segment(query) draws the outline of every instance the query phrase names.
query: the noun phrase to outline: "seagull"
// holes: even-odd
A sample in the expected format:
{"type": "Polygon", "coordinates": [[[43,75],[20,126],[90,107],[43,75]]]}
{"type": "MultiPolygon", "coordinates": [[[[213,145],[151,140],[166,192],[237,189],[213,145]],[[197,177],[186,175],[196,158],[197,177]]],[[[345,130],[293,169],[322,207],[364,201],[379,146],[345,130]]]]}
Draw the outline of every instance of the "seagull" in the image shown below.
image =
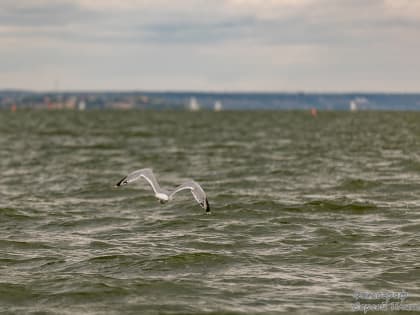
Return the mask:
{"type": "Polygon", "coordinates": [[[174,195],[179,192],[183,190],[190,190],[192,194],[195,199],[200,205],[208,214],[210,211],[210,206],[206,194],[200,185],[196,182],[192,180],[186,182],[177,187],[171,192],[167,190],[161,188],[156,179],[151,168],[146,168],[144,169],[140,169],[132,172],[120,180],[116,185],[117,187],[131,183],[138,180],[138,179],[143,178],[149,183],[153,190],[156,198],[160,201],[161,204],[167,203],[167,202],[172,200],[174,195]]]}

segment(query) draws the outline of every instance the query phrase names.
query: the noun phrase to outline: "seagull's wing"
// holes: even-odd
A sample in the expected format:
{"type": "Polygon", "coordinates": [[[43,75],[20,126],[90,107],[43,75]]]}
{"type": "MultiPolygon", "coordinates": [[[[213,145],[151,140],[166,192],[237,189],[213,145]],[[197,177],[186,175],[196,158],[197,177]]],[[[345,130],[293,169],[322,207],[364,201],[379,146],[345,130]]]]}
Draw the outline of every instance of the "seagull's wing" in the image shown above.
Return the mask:
{"type": "Polygon", "coordinates": [[[190,190],[195,199],[200,205],[202,207],[207,211],[205,212],[210,212],[210,206],[208,202],[206,194],[202,188],[197,182],[193,181],[188,181],[179,186],[170,194],[169,198],[172,199],[173,196],[178,192],[184,190],[190,190]]]}
{"type": "Polygon", "coordinates": [[[161,190],[161,189],[153,173],[152,169],[148,168],[144,169],[140,169],[133,172],[129,174],[120,180],[115,186],[119,186],[127,184],[135,181],[141,178],[144,178],[151,186],[155,194],[161,190]]]}

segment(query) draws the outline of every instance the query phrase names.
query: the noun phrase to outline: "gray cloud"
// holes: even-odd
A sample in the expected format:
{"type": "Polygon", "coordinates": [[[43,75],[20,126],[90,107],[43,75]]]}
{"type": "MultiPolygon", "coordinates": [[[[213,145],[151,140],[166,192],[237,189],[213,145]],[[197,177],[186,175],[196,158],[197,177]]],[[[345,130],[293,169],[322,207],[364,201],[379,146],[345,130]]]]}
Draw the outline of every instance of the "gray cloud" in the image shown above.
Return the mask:
{"type": "MultiPolygon", "coordinates": [[[[60,3],[45,1],[38,4],[30,0],[27,6],[18,5],[13,2],[0,11],[0,26],[16,27],[7,35],[31,37],[36,35],[58,37],[67,40],[96,40],[124,42],[130,43],[133,39],[163,43],[209,43],[227,40],[252,39],[258,43],[262,40],[268,43],[280,44],[299,43],[319,44],[368,39],[380,35],[396,28],[418,31],[420,19],[412,17],[386,13],[383,0],[364,1],[356,0],[341,2],[326,0],[319,0],[302,7],[297,11],[276,14],[272,14],[269,18],[261,16],[250,10],[243,10],[236,13],[219,9],[223,1],[208,2],[198,1],[199,5],[188,11],[180,10],[181,5],[166,8],[152,5],[115,10],[83,6],[81,3],[64,1],[60,3]]],[[[279,5],[276,10],[282,10],[279,5]]]]}
{"type": "MultiPolygon", "coordinates": [[[[122,2],[107,0],[95,2],[82,0],[73,1],[31,0],[18,1],[4,0],[0,7],[0,59],[6,61],[0,65],[0,71],[7,72],[10,76],[0,75],[0,87],[16,87],[27,80],[19,79],[19,75],[35,77],[40,74],[70,73],[68,86],[90,79],[93,87],[101,81],[105,89],[125,85],[129,88],[171,89],[177,77],[183,77],[175,85],[185,84],[184,89],[215,88],[301,90],[352,90],[359,86],[366,90],[382,87],[376,82],[383,82],[383,90],[416,89],[419,85],[415,68],[419,63],[416,56],[420,51],[420,15],[415,12],[412,2],[382,0],[360,1],[307,0],[293,1],[241,1],[227,0],[205,1],[200,0],[165,1],[129,0],[122,2]],[[361,73],[368,84],[361,85],[356,79],[361,73]],[[113,73],[107,80],[98,77],[113,73]],[[150,81],[157,86],[149,86],[150,81]],[[83,73],[84,79],[78,78],[83,73]]],[[[51,84],[46,79],[43,84],[47,87],[51,84]]],[[[42,85],[38,77],[36,88],[42,85]]]]}
{"type": "Polygon", "coordinates": [[[89,10],[78,5],[67,2],[60,3],[54,2],[43,4],[37,4],[30,3],[29,5],[25,6],[20,2],[0,8],[0,25],[4,26],[27,27],[31,27],[35,28],[40,27],[51,27],[51,28],[64,26],[73,23],[84,21],[88,21],[97,15],[96,11],[89,10]]]}

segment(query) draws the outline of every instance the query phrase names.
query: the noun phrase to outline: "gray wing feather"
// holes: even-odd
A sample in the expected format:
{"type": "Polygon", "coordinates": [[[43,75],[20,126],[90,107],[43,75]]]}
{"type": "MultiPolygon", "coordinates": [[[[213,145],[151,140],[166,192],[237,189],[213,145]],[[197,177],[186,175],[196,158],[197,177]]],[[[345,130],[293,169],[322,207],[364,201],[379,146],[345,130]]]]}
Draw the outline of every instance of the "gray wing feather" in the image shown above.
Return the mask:
{"type": "Polygon", "coordinates": [[[144,169],[140,169],[133,172],[129,174],[118,182],[115,186],[119,186],[134,182],[141,178],[144,178],[150,185],[155,193],[156,193],[160,190],[160,186],[157,181],[153,173],[152,169],[148,168],[144,169]]]}
{"type": "Polygon", "coordinates": [[[169,198],[172,199],[174,195],[180,191],[185,190],[190,190],[195,200],[207,211],[209,211],[209,205],[208,203],[206,194],[202,188],[197,182],[193,181],[188,181],[179,186],[170,194],[169,198]]]}

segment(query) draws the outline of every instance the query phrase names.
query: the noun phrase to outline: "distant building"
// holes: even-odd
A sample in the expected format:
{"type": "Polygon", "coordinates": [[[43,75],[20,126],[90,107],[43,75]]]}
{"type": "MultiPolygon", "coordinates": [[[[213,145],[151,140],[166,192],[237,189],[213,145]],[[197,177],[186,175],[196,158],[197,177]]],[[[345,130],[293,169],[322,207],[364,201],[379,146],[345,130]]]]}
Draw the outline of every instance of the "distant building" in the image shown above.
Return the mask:
{"type": "Polygon", "coordinates": [[[73,111],[76,107],[77,102],[77,98],[73,96],[71,97],[70,97],[65,101],[64,106],[67,109],[73,109],[73,111]]]}

